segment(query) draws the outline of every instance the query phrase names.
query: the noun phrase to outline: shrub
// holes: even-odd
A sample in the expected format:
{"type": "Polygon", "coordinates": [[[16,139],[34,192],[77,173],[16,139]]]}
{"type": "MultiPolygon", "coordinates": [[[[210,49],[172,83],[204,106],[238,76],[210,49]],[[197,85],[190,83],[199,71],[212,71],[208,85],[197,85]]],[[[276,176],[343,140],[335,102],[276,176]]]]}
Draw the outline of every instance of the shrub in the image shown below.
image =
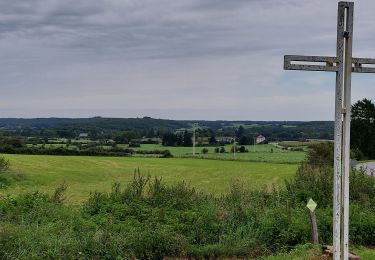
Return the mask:
{"type": "Polygon", "coordinates": [[[365,158],[364,153],[363,155],[362,151],[357,148],[355,148],[351,150],[351,158],[356,160],[359,161],[364,160],[365,158]]]}
{"type": "Polygon", "coordinates": [[[323,165],[328,166],[329,166],[333,165],[334,157],[334,147],[333,143],[329,142],[325,142],[327,143],[321,143],[313,145],[311,149],[308,153],[308,163],[312,166],[319,167],[323,165]]]}
{"type": "Polygon", "coordinates": [[[9,161],[3,157],[0,157],[0,173],[2,173],[8,170],[9,168],[9,161]]]}
{"type": "Polygon", "coordinates": [[[171,154],[170,150],[164,150],[162,154],[162,157],[165,158],[170,158],[174,157],[172,153],[171,154]]]}
{"type": "Polygon", "coordinates": [[[129,142],[129,147],[132,148],[137,148],[141,147],[140,143],[132,141],[129,142]]]}
{"type": "Polygon", "coordinates": [[[249,151],[244,147],[246,146],[241,146],[238,148],[238,152],[242,153],[246,153],[249,151]]]}
{"type": "Polygon", "coordinates": [[[202,154],[206,154],[210,151],[206,148],[204,148],[201,150],[202,154]]]}
{"type": "Polygon", "coordinates": [[[62,203],[65,199],[64,195],[67,189],[67,186],[65,182],[56,188],[51,198],[52,201],[58,203],[62,203]]]}

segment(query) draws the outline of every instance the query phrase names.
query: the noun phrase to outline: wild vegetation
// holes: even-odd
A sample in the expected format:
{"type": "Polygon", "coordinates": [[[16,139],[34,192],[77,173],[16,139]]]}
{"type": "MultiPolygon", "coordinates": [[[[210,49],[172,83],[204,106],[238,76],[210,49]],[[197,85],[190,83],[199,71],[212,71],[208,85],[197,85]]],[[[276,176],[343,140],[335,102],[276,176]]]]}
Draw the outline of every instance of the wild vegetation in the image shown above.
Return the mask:
{"type": "MultiPolygon", "coordinates": [[[[50,195],[39,192],[24,193],[16,196],[7,196],[0,199],[0,258],[36,258],[40,259],[55,258],[106,259],[123,259],[135,257],[142,259],[161,259],[166,256],[206,258],[213,257],[258,257],[288,251],[295,246],[310,242],[310,229],[306,206],[307,199],[311,197],[318,203],[317,214],[321,243],[330,243],[332,226],[332,167],[328,165],[318,165],[314,162],[321,161],[319,153],[310,153],[307,161],[300,166],[295,177],[286,182],[286,186],[276,186],[272,189],[251,191],[246,189],[242,182],[233,181],[229,193],[218,197],[195,189],[185,182],[169,185],[159,178],[135,172],[132,180],[126,185],[114,183],[110,192],[95,192],[80,206],[71,207],[63,201],[65,186],[59,188],[50,195]]],[[[354,171],[350,178],[351,184],[351,227],[350,240],[353,245],[371,245],[375,239],[375,179],[360,172],[354,171]]],[[[64,195],[69,195],[69,187],[64,195]]]]}

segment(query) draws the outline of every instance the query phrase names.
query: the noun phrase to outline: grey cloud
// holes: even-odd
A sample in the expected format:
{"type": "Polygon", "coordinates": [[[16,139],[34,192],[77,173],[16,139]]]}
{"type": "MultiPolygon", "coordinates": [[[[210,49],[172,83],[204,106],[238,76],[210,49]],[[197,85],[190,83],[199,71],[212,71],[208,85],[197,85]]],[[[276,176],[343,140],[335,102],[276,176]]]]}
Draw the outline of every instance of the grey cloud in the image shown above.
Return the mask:
{"type": "MultiPolygon", "coordinates": [[[[333,76],[310,73],[282,72],[282,55],[290,54],[334,55],[335,50],[337,2],[333,1],[318,0],[314,1],[302,0],[277,1],[265,0],[98,0],[16,0],[18,1],[0,1],[0,116],[43,116],[50,115],[81,116],[97,114],[120,116],[137,116],[148,111],[154,111],[152,115],[157,117],[190,118],[231,119],[236,110],[236,119],[320,119],[312,111],[322,111],[317,104],[309,104],[311,109],[303,113],[294,108],[302,103],[294,103],[293,99],[308,100],[308,95],[316,96],[321,91],[320,99],[329,100],[333,92],[333,76]],[[190,109],[197,106],[201,107],[201,111],[190,109]],[[271,109],[267,103],[271,101],[271,109]]],[[[375,56],[373,44],[375,19],[370,11],[375,5],[372,1],[367,0],[356,3],[356,14],[354,51],[357,56],[375,56]]],[[[353,95],[357,98],[365,96],[374,97],[370,87],[373,81],[357,76],[353,82],[353,95]]],[[[330,119],[330,115],[321,115],[321,119],[330,119]]],[[[328,104],[324,109],[333,109],[332,104],[328,104]]]]}

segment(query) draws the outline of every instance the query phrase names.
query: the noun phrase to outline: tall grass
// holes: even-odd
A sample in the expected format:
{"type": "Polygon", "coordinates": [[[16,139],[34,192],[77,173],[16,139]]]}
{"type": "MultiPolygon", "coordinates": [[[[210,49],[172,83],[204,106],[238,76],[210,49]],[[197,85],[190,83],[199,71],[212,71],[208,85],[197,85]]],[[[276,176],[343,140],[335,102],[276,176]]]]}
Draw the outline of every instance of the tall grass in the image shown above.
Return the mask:
{"type": "MultiPolygon", "coordinates": [[[[233,182],[229,193],[220,197],[216,197],[198,191],[186,183],[182,182],[172,186],[168,185],[161,179],[143,175],[136,169],[132,182],[123,187],[120,183],[115,183],[108,193],[93,192],[88,200],[80,207],[72,207],[64,204],[64,191],[69,192],[63,184],[51,196],[38,192],[28,193],[17,196],[0,198],[0,259],[126,259],[130,258],[149,259],[161,259],[167,256],[176,257],[210,258],[221,257],[237,257],[256,258],[281,252],[287,252],[299,245],[308,243],[311,239],[309,222],[306,206],[307,199],[311,197],[319,204],[316,212],[322,244],[330,244],[332,239],[332,167],[328,165],[318,166],[307,162],[301,165],[294,179],[286,183],[286,188],[275,187],[270,191],[248,191],[241,182],[233,182]]],[[[375,179],[355,170],[351,175],[350,242],[355,245],[371,245],[375,239],[375,179]]]]}

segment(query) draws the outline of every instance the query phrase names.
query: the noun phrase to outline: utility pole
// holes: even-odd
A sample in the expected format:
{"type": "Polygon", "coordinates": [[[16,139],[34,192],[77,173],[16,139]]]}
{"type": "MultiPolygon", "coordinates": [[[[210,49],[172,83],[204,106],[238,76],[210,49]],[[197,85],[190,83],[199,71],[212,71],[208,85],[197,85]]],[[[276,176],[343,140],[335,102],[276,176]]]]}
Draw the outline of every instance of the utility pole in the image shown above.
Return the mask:
{"type": "Polygon", "coordinates": [[[193,156],[195,156],[196,152],[196,130],[197,124],[193,124],[192,128],[193,126],[193,156]]]}
{"type": "Polygon", "coordinates": [[[336,72],[335,108],[334,147],[334,164],[333,221],[333,233],[334,259],[339,260],[343,259],[347,260],[349,256],[349,183],[350,161],[350,131],[351,109],[351,76],[352,72],[363,73],[375,73],[375,68],[368,65],[375,65],[375,59],[363,58],[352,58],[352,51],[353,27],[353,20],[354,2],[338,2],[338,8],[337,31],[337,48],[335,57],[319,56],[310,56],[288,55],[284,56],[284,70],[291,70],[319,71],[336,72]]]}
{"type": "Polygon", "coordinates": [[[253,150],[254,154],[255,152],[256,138],[257,137],[254,137],[253,150]]]}

